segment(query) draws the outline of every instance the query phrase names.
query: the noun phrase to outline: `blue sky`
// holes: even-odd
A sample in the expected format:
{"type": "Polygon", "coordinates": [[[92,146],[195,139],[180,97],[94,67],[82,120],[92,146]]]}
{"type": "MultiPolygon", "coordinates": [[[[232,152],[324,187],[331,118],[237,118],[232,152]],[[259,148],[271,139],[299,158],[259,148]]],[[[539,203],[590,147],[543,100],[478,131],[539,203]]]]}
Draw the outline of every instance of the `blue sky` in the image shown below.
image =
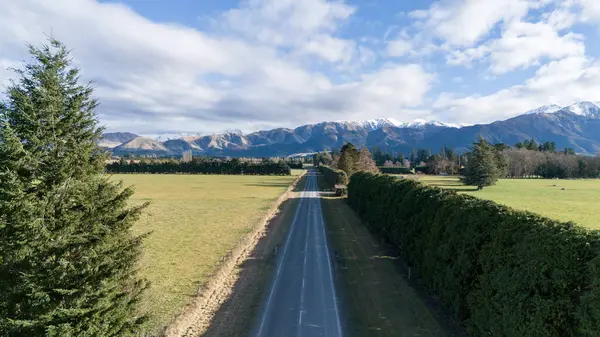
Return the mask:
{"type": "Polygon", "coordinates": [[[581,100],[600,101],[600,2],[595,0],[454,0],[420,1],[364,0],[194,0],[66,1],[23,0],[0,3],[0,85],[6,85],[12,74],[5,68],[19,65],[27,58],[25,42],[42,43],[49,32],[70,46],[75,63],[82,69],[82,79],[95,81],[97,96],[102,103],[98,110],[100,120],[110,131],[129,131],[151,135],[179,132],[216,132],[228,129],[240,129],[246,132],[277,127],[290,127],[327,120],[362,120],[387,117],[402,121],[424,119],[455,123],[484,123],[511,117],[544,104],[567,105],[581,100]]]}

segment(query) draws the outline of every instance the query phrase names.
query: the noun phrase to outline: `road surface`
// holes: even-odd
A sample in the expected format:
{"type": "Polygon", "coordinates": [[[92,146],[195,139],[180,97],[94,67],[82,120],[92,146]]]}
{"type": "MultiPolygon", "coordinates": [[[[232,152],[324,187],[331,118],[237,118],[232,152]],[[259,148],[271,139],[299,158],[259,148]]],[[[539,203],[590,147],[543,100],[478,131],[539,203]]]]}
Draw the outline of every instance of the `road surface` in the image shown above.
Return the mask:
{"type": "Polygon", "coordinates": [[[342,337],[342,331],[330,257],[317,185],[317,177],[309,170],[304,189],[285,243],[278,250],[277,266],[254,330],[253,337],[342,337]]]}

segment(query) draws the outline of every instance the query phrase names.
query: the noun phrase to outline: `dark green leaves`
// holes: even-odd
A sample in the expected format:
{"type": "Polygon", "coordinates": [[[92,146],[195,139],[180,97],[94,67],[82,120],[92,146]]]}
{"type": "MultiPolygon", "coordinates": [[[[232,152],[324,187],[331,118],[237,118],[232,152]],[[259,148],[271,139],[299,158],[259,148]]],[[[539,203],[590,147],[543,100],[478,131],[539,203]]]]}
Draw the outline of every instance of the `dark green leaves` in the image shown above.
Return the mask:
{"type": "Polygon", "coordinates": [[[409,263],[418,270],[422,280],[466,326],[471,336],[598,336],[600,332],[600,256],[600,232],[583,229],[571,223],[564,223],[526,212],[519,211],[487,201],[445,190],[426,186],[411,180],[400,180],[387,176],[358,172],[353,175],[348,187],[348,202],[367,224],[397,246],[409,263]]]}

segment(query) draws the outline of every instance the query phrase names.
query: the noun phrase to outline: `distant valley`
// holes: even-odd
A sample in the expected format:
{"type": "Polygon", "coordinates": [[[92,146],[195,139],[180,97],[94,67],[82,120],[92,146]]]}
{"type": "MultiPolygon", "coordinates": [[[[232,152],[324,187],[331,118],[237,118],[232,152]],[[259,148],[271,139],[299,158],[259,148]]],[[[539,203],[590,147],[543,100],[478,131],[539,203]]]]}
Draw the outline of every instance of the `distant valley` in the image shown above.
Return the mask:
{"type": "Polygon", "coordinates": [[[114,155],[124,155],[128,154],[166,156],[180,155],[184,151],[190,150],[197,155],[222,156],[287,156],[340,148],[344,143],[351,142],[358,146],[376,147],[388,152],[401,152],[408,154],[413,147],[438,149],[444,146],[454,147],[458,151],[465,151],[479,135],[494,143],[500,142],[511,144],[533,138],[537,141],[548,141],[555,142],[558,148],[569,147],[582,154],[597,154],[600,150],[600,102],[580,102],[564,107],[553,105],[543,106],[510,119],[491,123],[467,126],[441,123],[436,121],[420,121],[401,123],[391,119],[379,119],[360,122],[354,121],[326,122],[305,125],[292,129],[280,128],[246,134],[236,131],[207,135],[173,135],[154,138],[144,137],[131,133],[105,133],[99,145],[111,150],[114,155]]]}

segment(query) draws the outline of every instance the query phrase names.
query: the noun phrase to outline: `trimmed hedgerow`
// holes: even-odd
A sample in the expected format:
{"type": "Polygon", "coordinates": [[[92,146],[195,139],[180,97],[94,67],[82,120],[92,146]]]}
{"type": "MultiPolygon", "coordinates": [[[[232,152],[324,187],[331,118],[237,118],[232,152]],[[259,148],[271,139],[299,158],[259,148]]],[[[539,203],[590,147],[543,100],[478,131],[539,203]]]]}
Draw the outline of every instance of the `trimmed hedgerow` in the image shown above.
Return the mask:
{"type": "Polygon", "coordinates": [[[411,172],[410,168],[401,167],[387,166],[378,166],[378,168],[382,174],[410,174],[411,172]]]}
{"type": "Polygon", "coordinates": [[[403,180],[388,176],[363,172],[353,174],[348,187],[348,202],[367,224],[400,249],[407,262],[418,270],[421,279],[431,292],[439,296],[456,318],[462,321],[471,336],[600,336],[600,232],[585,229],[574,224],[556,221],[532,213],[520,211],[488,201],[450,191],[424,185],[412,180],[403,180]]]}
{"type": "Polygon", "coordinates": [[[346,185],[348,182],[348,178],[347,173],[343,171],[338,169],[334,169],[328,166],[320,165],[319,169],[324,178],[325,182],[332,188],[337,184],[346,185]]]}
{"type": "Polygon", "coordinates": [[[227,160],[228,161],[212,160],[194,160],[190,162],[185,162],[174,160],[157,160],[136,162],[123,160],[117,162],[106,164],[106,173],[129,173],[174,174],[178,173],[187,174],[209,174],[232,175],[291,175],[291,169],[286,163],[280,162],[263,162],[257,163],[241,161],[237,159],[227,160]]]}

